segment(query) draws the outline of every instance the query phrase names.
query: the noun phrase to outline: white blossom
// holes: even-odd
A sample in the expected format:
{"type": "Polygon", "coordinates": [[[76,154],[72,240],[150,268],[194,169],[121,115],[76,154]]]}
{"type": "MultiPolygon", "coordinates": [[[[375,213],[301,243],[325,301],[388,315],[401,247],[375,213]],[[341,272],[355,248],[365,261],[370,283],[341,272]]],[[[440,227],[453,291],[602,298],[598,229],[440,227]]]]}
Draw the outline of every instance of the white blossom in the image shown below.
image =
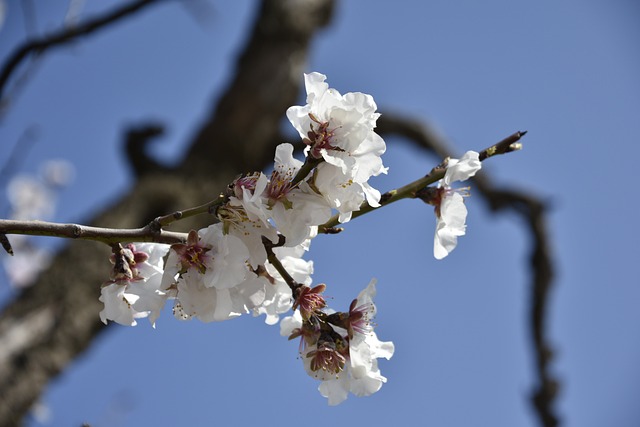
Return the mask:
{"type": "Polygon", "coordinates": [[[184,279],[178,281],[176,296],[180,309],[173,313],[181,320],[186,320],[195,317],[204,322],[223,321],[238,317],[263,302],[265,285],[256,277],[250,277],[232,288],[225,288],[207,287],[202,280],[196,279],[197,272],[190,272],[184,279]]]}
{"type": "Polygon", "coordinates": [[[190,232],[187,244],[173,245],[167,261],[162,288],[168,292],[177,300],[175,314],[180,319],[188,319],[195,317],[206,322],[227,320],[248,312],[263,302],[265,293],[265,284],[248,268],[249,250],[241,240],[232,235],[223,233],[223,225],[218,223],[196,232],[190,232]]]}
{"type": "Polygon", "coordinates": [[[467,210],[462,197],[468,195],[468,188],[456,189],[452,188],[451,184],[456,181],[464,181],[473,176],[481,167],[478,152],[469,151],[460,159],[449,159],[444,177],[439,181],[436,200],[432,202],[436,207],[436,217],[437,221],[434,239],[434,255],[436,259],[441,259],[447,256],[457,245],[457,238],[466,233],[466,223],[467,210]]]}
{"type": "MultiPolygon", "coordinates": [[[[289,286],[277,271],[271,264],[268,263],[264,266],[274,282],[268,282],[265,287],[265,297],[263,302],[253,310],[254,316],[265,314],[265,323],[272,325],[276,324],[279,319],[279,315],[288,312],[292,307],[292,292],[289,286]]],[[[303,254],[309,247],[309,240],[295,247],[284,247],[274,248],[274,252],[287,272],[291,275],[296,282],[309,286],[312,282],[311,275],[313,272],[313,262],[304,260],[301,258],[303,254]]]]}
{"type": "Polygon", "coordinates": [[[138,322],[134,319],[147,317],[154,328],[155,322],[167,299],[167,293],[161,288],[163,269],[163,258],[169,250],[169,245],[150,243],[138,243],[129,247],[133,254],[143,254],[139,258],[144,259],[131,267],[132,277],[120,277],[104,284],[101,290],[101,295],[99,299],[104,304],[104,308],[100,313],[101,320],[106,324],[108,319],[124,325],[135,326],[138,322]]]}
{"type": "Polygon", "coordinates": [[[329,405],[337,405],[346,400],[349,392],[359,397],[368,396],[380,390],[383,383],[386,383],[387,378],[381,375],[378,367],[377,358],[382,357],[389,359],[393,354],[394,350],[393,343],[390,342],[382,343],[381,351],[377,353],[372,353],[369,346],[374,343],[370,341],[354,348],[350,345],[350,356],[352,361],[357,359],[362,351],[365,356],[360,358],[371,360],[367,370],[360,370],[351,363],[346,366],[348,367],[337,376],[324,381],[319,385],[318,389],[323,397],[327,397],[329,405]]]}
{"type": "Polygon", "coordinates": [[[324,160],[317,168],[317,175],[313,183],[333,208],[340,212],[340,219],[343,223],[349,220],[353,211],[366,199],[370,206],[379,207],[380,193],[368,184],[369,178],[387,172],[380,157],[387,150],[384,140],[373,131],[379,114],[375,112],[377,108],[372,96],[361,93],[347,93],[343,95],[325,83],[326,76],[319,73],[305,74],[305,83],[307,94],[307,104],[303,106],[292,106],[287,111],[287,116],[307,145],[305,152],[308,157],[324,160]]]}
{"type": "Polygon", "coordinates": [[[297,246],[315,235],[318,225],[325,223],[331,216],[331,208],[324,198],[312,190],[306,182],[302,182],[292,187],[291,182],[300,169],[303,163],[293,157],[293,146],[289,144],[280,144],[276,149],[274,168],[267,190],[267,194],[269,210],[268,214],[272,218],[280,233],[286,237],[286,246],[297,246]]]}
{"type": "MultiPolygon", "coordinates": [[[[257,209],[251,212],[247,211],[240,200],[232,197],[230,202],[218,208],[217,213],[218,217],[221,221],[223,231],[225,235],[233,236],[241,241],[249,251],[249,255],[248,260],[252,268],[256,268],[266,262],[267,254],[262,239],[263,236],[275,243],[278,241],[277,229],[263,218],[256,216],[261,210],[257,209]]],[[[252,203],[253,207],[257,207],[255,203],[252,203]]]]}
{"type": "Polygon", "coordinates": [[[346,399],[349,393],[359,396],[368,396],[378,391],[386,380],[379,370],[377,358],[391,359],[395,349],[392,342],[383,342],[378,339],[370,322],[377,311],[373,302],[376,291],[374,278],[353,303],[347,316],[339,316],[335,319],[345,319],[344,328],[331,324],[334,333],[328,334],[320,330],[314,333],[314,327],[305,326],[302,316],[297,309],[292,316],[284,318],[281,322],[281,336],[302,336],[303,342],[301,353],[305,369],[310,376],[322,381],[318,389],[322,395],[328,399],[329,405],[337,405],[346,399]]]}

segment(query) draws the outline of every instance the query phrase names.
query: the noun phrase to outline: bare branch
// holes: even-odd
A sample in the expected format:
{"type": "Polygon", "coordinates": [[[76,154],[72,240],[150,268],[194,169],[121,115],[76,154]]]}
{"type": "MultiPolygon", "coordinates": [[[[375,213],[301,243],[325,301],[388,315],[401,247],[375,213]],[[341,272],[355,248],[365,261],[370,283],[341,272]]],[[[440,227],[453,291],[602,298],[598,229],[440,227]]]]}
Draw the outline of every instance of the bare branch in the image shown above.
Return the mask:
{"type": "MultiPolygon", "coordinates": [[[[478,189],[494,211],[510,209],[522,217],[528,229],[532,242],[532,248],[530,253],[531,279],[530,287],[531,291],[530,324],[538,378],[538,382],[532,395],[532,402],[541,425],[545,427],[555,427],[560,423],[553,407],[559,388],[559,382],[550,374],[550,366],[553,356],[553,352],[546,335],[546,317],[549,295],[553,281],[553,265],[546,225],[545,205],[535,197],[519,191],[501,189],[493,185],[486,172],[473,178],[478,189]]],[[[377,132],[386,135],[401,135],[422,148],[435,153],[442,158],[455,156],[444,139],[423,122],[392,114],[382,114],[377,123],[377,132]]],[[[524,133],[517,132],[496,145],[494,150],[484,153],[485,156],[500,154],[520,148],[514,145],[524,133]]]]}
{"type": "Polygon", "coordinates": [[[526,131],[518,131],[516,132],[490,147],[484,150],[479,153],[479,160],[482,161],[490,157],[504,154],[519,150],[523,147],[518,141],[528,132],[526,131]]]}
{"type": "Polygon", "coordinates": [[[35,38],[27,41],[22,45],[16,48],[10,56],[5,61],[0,70],[0,105],[6,105],[5,94],[5,88],[10,78],[13,73],[21,63],[32,55],[39,55],[52,48],[61,46],[82,36],[90,34],[95,31],[102,29],[123,18],[131,16],[136,12],[140,11],[145,7],[155,3],[158,3],[163,0],[137,0],[105,15],[90,20],[85,23],[74,26],[69,28],[65,28],[45,36],[35,38]]]}
{"type": "MultiPolygon", "coordinates": [[[[399,188],[388,191],[381,195],[378,207],[373,207],[369,205],[367,201],[363,202],[358,209],[352,213],[351,219],[353,219],[405,198],[413,198],[420,197],[419,192],[429,185],[433,184],[445,176],[446,168],[441,165],[432,169],[427,175],[399,188]]],[[[498,154],[504,154],[515,150],[510,147],[520,139],[526,132],[516,132],[498,143],[479,152],[479,158],[481,161],[498,154]]],[[[334,234],[335,228],[339,223],[339,215],[334,215],[324,224],[318,226],[318,233],[334,234]]],[[[427,140],[426,134],[421,137],[422,140],[427,140]]]]}
{"type": "Polygon", "coordinates": [[[44,236],[74,239],[97,241],[110,245],[117,243],[132,242],[149,242],[173,244],[176,243],[185,243],[187,235],[185,233],[181,233],[158,230],[153,227],[149,226],[133,229],[119,229],[87,226],[78,224],[63,224],[51,222],[39,221],[0,220],[0,234],[14,234],[44,236]]]}

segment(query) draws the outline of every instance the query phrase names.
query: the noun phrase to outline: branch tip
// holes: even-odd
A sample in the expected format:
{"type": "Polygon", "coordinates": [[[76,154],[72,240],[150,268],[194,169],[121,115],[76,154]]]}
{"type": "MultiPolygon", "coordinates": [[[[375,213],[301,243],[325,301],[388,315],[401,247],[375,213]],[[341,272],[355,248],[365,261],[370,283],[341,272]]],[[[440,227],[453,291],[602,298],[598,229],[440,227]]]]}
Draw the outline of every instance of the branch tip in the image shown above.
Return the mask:
{"type": "Polygon", "coordinates": [[[5,251],[10,255],[13,256],[14,254],[12,247],[9,240],[6,235],[7,234],[2,233],[1,235],[0,233],[0,243],[5,251]]]}
{"type": "Polygon", "coordinates": [[[345,230],[344,229],[343,227],[327,227],[325,228],[319,229],[319,233],[320,232],[324,234],[338,234],[345,230]]]}

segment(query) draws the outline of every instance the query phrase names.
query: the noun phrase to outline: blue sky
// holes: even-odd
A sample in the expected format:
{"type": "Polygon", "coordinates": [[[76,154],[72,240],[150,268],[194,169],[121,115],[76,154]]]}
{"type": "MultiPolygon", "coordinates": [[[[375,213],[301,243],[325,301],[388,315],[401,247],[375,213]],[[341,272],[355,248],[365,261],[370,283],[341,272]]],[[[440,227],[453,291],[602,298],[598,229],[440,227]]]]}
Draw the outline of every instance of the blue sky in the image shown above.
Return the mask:
{"type": "MultiPolygon", "coordinates": [[[[550,226],[558,272],[550,304],[549,335],[557,354],[552,368],[563,384],[557,407],[567,426],[637,426],[640,415],[636,399],[640,392],[640,312],[640,283],[636,273],[639,205],[635,164],[640,152],[635,129],[640,115],[639,7],[632,1],[434,1],[427,2],[342,1],[331,26],[316,39],[307,70],[327,74],[330,85],[343,92],[360,91],[373,95],[381,111],[403,112],[430,122],[461,152],[481,149],[517,130],[528,130],[523,151],[486,162],[482,169],[500,184],[533,192],[551,204],[550,226]]],[[[308,256],[315,262],[314,283],[326,282],[334,307],[344,309],[373,276],[378,279],[378,337],[396,343],[395,357],[379,365],[388,382],[374,397],[349,399],[338,407],[328,407],[296,357],[297,345],[280,337],[278,328],[249,317],[218,324],[180,323],[164,312],[155,331],[142,321],[136,328],[115,327],[50,386],[42,401],[51,409],[51,425],[133,426],[283,424],[299,420],[308,425],[360,423],[374,425],[421,420],[419,426],[536,426],[527,400],[534,381],[528,326],[527,236],[514,215],[491,215],[479,196],[469,198],[468,233],[449,257],[439,263],[431,256],[434,220],[430,207],[408,200],[353,221],[342,235],[317,237],[308,256]]],[[[1,154],[31,125],[37,124],[40,135],[21,168],[32,173],[47,158],[65,158],[75,163],[77,180],[61,197],[57,221],[81,221],[123,191],[130,179],[119,146],[124,125],[155,118],[169,124],[169,134],[156,144],[159,158],[174,160],[233,71],[234,58],[256,9],[256,1],[210,2],[213,12],[201,25],[187,9],[172,1],[68,48],[44,56],[0,124],[1,154]]],[[[402,141],[390,139],[384,161],[391,171],[371,184],[385,192],[421,176],[439,162],[402,141]]],[[[9,1],[7,19],[0,33],[0,57],[25,36],[21,10],[9,1]]],[[[57,28],[64,14],[67,1],[36,3],[38,30],[57,28]]],[[[87,1],[86,12],[105,10],[118,2],[87,1]]]]}

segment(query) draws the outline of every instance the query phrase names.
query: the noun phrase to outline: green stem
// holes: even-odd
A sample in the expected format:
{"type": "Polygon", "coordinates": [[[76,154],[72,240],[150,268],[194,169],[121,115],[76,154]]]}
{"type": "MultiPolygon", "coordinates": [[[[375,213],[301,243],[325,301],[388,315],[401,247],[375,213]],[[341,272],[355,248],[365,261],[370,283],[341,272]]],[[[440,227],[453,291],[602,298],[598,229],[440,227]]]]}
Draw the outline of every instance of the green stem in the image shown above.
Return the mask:
{"type": "MultiPolygon", "coordinates": [[[[446,167],[437,167],[424,177],[402,187],[384,193],[381,197],[379,207],[371,207],[366,201],[361,205],[359,210],[352,213],[352,219],[356,218],[384,206],[405,198],[416,198],[416,192],[443,178],[446,171],[446,167]]],[[[518,142],[528,131],[518,131],[499,142],[479,152],[479,159],[481,161],[494,156],[520,150],[521,146],[518,142]]],[[[334,233],[336,230],[335,226],[339,224],[338,215],[334,215],[329,221],[319,226],[318,233],[334,233]]]]}
{"type": "MultiPolygon", "coordinates": [[[[404,186],[387,192],[382,194],[379,207],[371,207],[366,201],[361,205],[359,210],[353,212],[351,218],[354,219],[379,208],[403,199],[416,197],[416,192],[431,184],[436,182],[444,177],[445,168],[434,168],[431,172],[424,177],[419,179],[404,186]]],[[[324,233],[330,232],[334,227],[339,224],[338,215],[334,215],[330,220],[318,227],[318,233],[324,233]]]]}
{"type": "Polygon", "coordinates": [[[217,199],[196,207],[174,212],[170,214],[158,217],[151,222],[150,226],[160,229],[176,221],[201,214],[206,213],[212,213],[213,209],[221,205],[226,202],[226,198],[224,194],[220,194],[217,199]]]}
{"type": "Polygon", "coordinates": [[[318,159],[310,157],[307,157],[304,163],[301,168],[291,182],[291,186],[293,187],[306,178],[311,172],[314,168],[324,161],[322,158],[318,159]]]}

